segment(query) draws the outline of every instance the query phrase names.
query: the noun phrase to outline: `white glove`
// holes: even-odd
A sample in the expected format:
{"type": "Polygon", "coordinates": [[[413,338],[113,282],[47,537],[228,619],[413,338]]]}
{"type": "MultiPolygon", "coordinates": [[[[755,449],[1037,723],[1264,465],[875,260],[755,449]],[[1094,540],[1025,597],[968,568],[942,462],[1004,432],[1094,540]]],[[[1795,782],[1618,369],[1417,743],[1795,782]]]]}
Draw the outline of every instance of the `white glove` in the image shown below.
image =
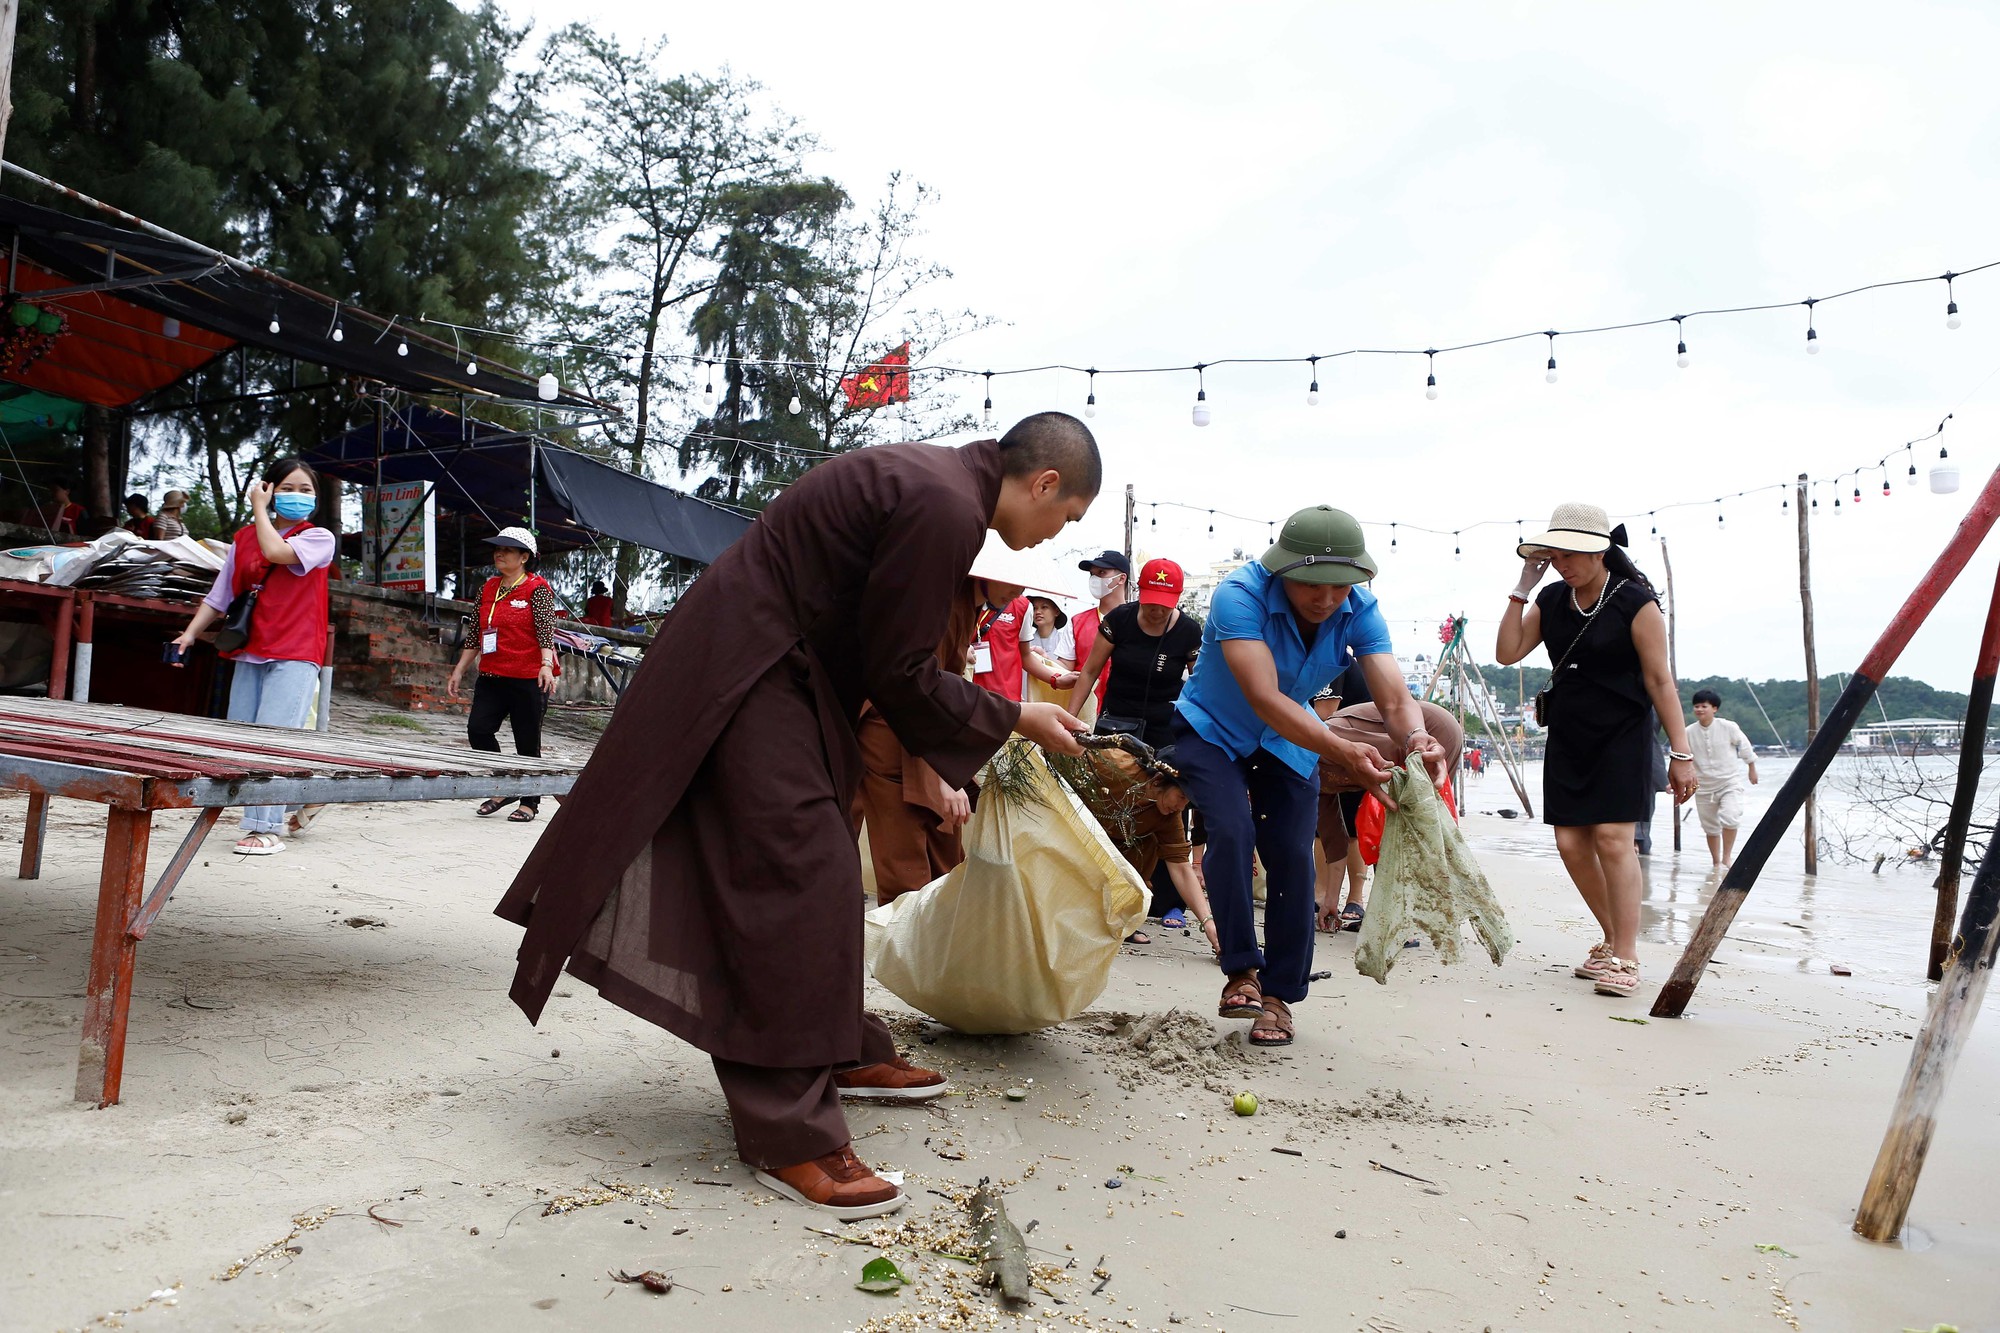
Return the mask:
{"type": "Polygon", "coordinates": [[[1530,599],[1535,589],[1546,575],[1551,563],[1550,557],[1540,556],[1524,560],[1521,574],[1514,591],[1514,596],[1523,600],[1530,599]]]}

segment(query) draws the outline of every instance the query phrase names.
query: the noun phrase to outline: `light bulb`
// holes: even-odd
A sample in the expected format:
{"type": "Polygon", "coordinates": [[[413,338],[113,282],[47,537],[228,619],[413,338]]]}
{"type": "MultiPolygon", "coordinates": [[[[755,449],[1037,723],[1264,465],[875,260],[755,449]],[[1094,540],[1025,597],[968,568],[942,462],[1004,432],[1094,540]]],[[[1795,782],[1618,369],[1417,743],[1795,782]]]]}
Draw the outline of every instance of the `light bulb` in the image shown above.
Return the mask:
{"type": "Polygon", "coordinates": [[[1434,400],[1438,399],[1439,393],[1434,374],[1427,376],[1427,384],[1425,395],[1427,399],[1434,400]]]}
{"type": "Polygon", "coordinates": [[[409,354],[409,349],[406,341],[399,340],[397,348],[397,356],[406,358],[409,354]]]}
{"type": "Polygon", "coordinates": [[[1690,365],[1690,357],[1686,345],[1683,341],[1678,343],[1676,361],[1677,367],[1685,369],[1690,365]]]}
{"type": "Polygon", "coordinates": [[[1806,337],[1806,352],[1811,355],[1817,355],[1821,349],[1816,329],[1809,327],[1806,337]]]}
{"type": "Polygon", "coordinates": [[[990,428],[993,424],[993,413],[991,400],[989,399],[984,402],[982,409],[981,422],[982,428],[990,428]]]}
{"type": "Polygon", "coordinates": [[[1545,377],[1545,381],[1550,384],[1558,383],[1558,372],[1555,357],[1549,357],[1545,377]]]}
{"type": "Polygon", "coordinates": [[[1454,561],[1462,561],[1462,553],[1461,548],[1455,546],[1454,551],[1454,561]]]}
{"type": "Polygon", "coordinates": [[[1319,402],[1319,387],[1316,380],[1310,384],[1307,400],[1308,406],[1316,406],[1319,402]]]}
{"type": "Polygon", "coordinates": [[[331,335],[332,341],[338,343],[344,341],[344,330],[341,325],[336,324],[331,335]]]}
{"type": "Polygon", "coordinates": [[[274,335],[280,333],[281,327],[279,320],[275,314],[268,323],[268,332],[274,335]]]}
{"type": "Polygon", "coordinates": [[[712,382],[705,386],[700,402],[700,409],[703,416],[712,416],[716,410],[717,400],[712,382]]]}
{"type": "Polygon", "coordinates": [[[1961,327],[1962,322],[1957,304],[1954,299],[1948,303],[1946,325],[1948,329],[1955,330],[1961,327]]]}
{"type": "Polygon", "coordinates": [[[797,415],[801,413],[803,409],[802,403],[798,395],[795,392],[790,398],[787,407],[787,411],[793,415],[797,415]]]}
{"type": "Polygon", "coordinates": [[[163,319],[161,330],[163,336],[169,339],[178,339],[181,334],[181,322],[176,318],[169,316],[163,319]]]}
{"type": "Polygon", "coordinates": [[[1211,413],[1205,397],[1205,390],[1200,390],[1192,409],[1192,423],[1197,427],[1205,427],[1209,425],[1211,420],[1211,413]]]}
{"type": "Polygon", "coordinates": [[[1094,393],[1087,396],[1084,414],[1087,418],[1094,418],[1097,413],[1097,407],[1094,393]]]}
{"type": "Polygon", "coordinates": [[[537,380],[537,394],[539,399],[543,401],[553,401],[557,396],[559,385],[557,378],[553,373],[544,371],[537,380]]]}
{"type": "Polygon", "coordinates": [[[465,372],[469,377],[476,376],[478,372],[478,364],[475,360],[470,360],[466,363],[465,372]]]}

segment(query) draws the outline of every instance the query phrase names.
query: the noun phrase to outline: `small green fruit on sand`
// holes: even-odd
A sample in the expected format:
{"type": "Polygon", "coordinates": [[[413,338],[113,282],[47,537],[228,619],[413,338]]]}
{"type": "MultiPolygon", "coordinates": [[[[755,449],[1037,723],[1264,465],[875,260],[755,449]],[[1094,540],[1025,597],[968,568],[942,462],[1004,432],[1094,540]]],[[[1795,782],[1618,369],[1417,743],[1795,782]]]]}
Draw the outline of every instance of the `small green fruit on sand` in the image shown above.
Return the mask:
{"type": "Polygon", "coordinates": [[[1236,1114],[1245,1117],[1255,1115],[1259,1105],[1257,1097],[1252,1092],[1244,1091],[1237,1094],[1233,1101],[1233,1108],[1236,1114]]]}
{"type": "Polygon", "coordinates": [[[1017,1102],[1025,1100],[1028,1094],[1024,1088],[1016,1087],[1011,1087],[1005,1090],[1005,1095],[1008,1100],[1017,1102]]]}

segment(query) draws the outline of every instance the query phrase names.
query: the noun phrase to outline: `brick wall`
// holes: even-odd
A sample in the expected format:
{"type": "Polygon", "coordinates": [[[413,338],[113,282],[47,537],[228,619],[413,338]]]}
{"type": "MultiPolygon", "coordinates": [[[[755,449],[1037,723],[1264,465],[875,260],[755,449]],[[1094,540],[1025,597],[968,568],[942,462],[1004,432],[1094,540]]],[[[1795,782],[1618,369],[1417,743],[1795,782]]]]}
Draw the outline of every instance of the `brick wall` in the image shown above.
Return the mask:
{"type": "MultiPolygon", "coordinates": [[[[439,598],[436,607],[437,625],[424,625],[424,598],[420,595],[376,588],[371,585],[334,581],[330,589],[331,618],[335,627],[334,665],[337,686],[403,709],[463,711],[467,704],[447,698],[447,679],[456,656],[450,645],[461,616],[473,614],[472,604],[439,598]]],[[[559,702],[613,702],[612,694],[597,669],[566,653],[562,658],[563,673],[556,697],[559,702]]],[[[591,632],[623,643],[645,644],[644,637],[591,627],[591,632]]]]}

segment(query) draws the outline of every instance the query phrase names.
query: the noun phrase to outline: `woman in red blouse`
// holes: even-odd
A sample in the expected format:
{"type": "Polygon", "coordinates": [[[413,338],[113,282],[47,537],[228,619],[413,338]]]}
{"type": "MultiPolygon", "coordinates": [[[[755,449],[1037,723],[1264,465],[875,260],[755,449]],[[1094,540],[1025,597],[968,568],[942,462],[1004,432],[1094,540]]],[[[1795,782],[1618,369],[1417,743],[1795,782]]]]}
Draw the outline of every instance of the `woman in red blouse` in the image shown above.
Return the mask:
{"type": "MultiPolygon", "coordinates": [[[[476,750],[499,753],[498,728],[503,718],[510,721],[517,755],[537,757],[541,754],[541,727],[548,696],[555,690],[554,597],[549,584],[527,568],[530,560],[538,554],[536,538],[527,528],[509,526],[489,540],[497,574],[482,587],[474,632],[449,676],[448,696],[458,700],[464,672],[477,661],[476,681],[467,721],[468,743],[476,750]]],[[[508,820],[519,823],[532,822],[538,815],[539,796],[523,796],[508,820]]],[[[493,815],[515,798],[494,796],[476,808],[480,816],[493,815]]]]}

